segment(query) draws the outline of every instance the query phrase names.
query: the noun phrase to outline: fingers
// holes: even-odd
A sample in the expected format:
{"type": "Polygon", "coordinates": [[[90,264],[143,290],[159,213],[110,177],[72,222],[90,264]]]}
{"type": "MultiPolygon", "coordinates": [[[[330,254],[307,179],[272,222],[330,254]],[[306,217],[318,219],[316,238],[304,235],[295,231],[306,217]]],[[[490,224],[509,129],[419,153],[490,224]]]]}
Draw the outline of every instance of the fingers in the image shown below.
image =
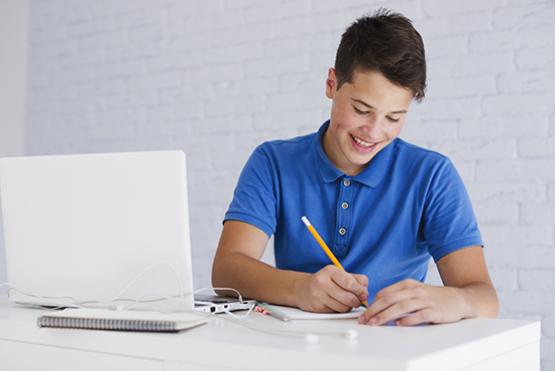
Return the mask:
{"type": "Polygon", "coordinates": [[[364,314],[359,317],[359,324],[381,325],[393,320],[396,320],[402,317],[409,318],[405,316],[411,312],[415,312],[425,308],[425,301],[418,299],[411,299],[409,300],[401,301],[394,304],[390,306],[386,309],[374,316],[370,317],[364,314]]]}
{"type": "Polygon", "coordinates": [[[376,295],[376,299],[390,294],[401,290],[415,288],[421,286],[422,284],[421,282],[411,279],[405,279],[389,286],[379,291],[376,295]]]}
{"type": "Polygon", "coordinates": [[[360,305],[360,302],[366,300],[368,296],[368,292],[367,288],[368,284],[368,280],[366,276],[350,274],[331,265],[329,269],[331,278],[338,286],[344,290],[353,294],[358,298],[358,305],[360,305]]]}
{"type": "Polygon", "coordinates": [[[328,295],[329,296],[325,299],[324,306],[330,309],[330,311],[335,312],[344,313],[350,311],[352,308],[352,306],[346,305],[342,302],[337,300],[332,296],[328,295]]]}
{"type": "Polygon", "coordinates": [[[362,301],[366,301],[368,296],[366,284],[368,279],[361,275],[357,278],[353,275],[346,272],[332,265],[328,265],[312,276],[310,288],[308,292],[313,299],[310,301],[313,303],[306,306],[317,308],[320,310],[327,310],[327,308],[337,312],[345,312],[354,307],[359,307],[362,301]]]}
{"type": "Polygon", "coordinates": [[[433,311],[430,309],[423,309],[403,318],[398,319],[395,323],[399,326],[411,326],[426,323],[432,322],[433,311]]]}
{"type": "Polygon", "coordinates": [[[387,287],[378,292],[375,300],[369,308],[360,316],[358,321],[360,324],[381,325],[394,320],[397,325],[407,326],[416,325],[424,323],[441,323],[452,322],[457,320],[463,318],[457,310],[461,305],[461,298],[457,296],[454,288],[444,287],[434,287],[414,280],[409,279],[397,283],[387,287]]]}
{"type": "Polygon", "coordinates": [[[344,306],[344,310],[340,310],[338,311],[345,312],[355,307],[359,307],[361,305],[361,301],[356,295],[351,292],[345,290],[341,287],[335,284],[333,284],[329,289],[327,293],[330,298],[344,306]]]}
{"type": "Polygon", "coordinates": [[[423,309],[428,301],[426,289],[423,284],[415,280],[407,279],[386,287],[377,293],[374,301],[364,313],[359,318],[358,322],[362,324],[379,325],[386,323],[391,320],[397,319],[408,313],[423,309]]]}
{"type": "Polygon", "coordinates": [[[359,323],[366,323],[370,321],[373,317],[382,312],[388,308],[400,302],[406,301],[414,298],[414,292],[407,290],[400,291],[392,292],[386,295],[383,295],[379,298],[376,294],[376,299],[368,308],[359,319],[359,323]]]}

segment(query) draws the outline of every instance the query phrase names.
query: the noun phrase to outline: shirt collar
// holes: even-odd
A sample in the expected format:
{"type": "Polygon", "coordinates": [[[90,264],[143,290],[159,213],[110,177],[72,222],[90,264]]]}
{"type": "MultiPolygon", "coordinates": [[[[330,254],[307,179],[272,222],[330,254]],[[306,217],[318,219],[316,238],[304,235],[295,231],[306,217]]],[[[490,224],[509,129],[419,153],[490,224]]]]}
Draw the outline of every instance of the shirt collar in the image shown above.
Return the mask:
{"type": "Polygon", "coordinates": [[[353,177],[348,176],[336,167],[327,156],[323,149],[323,136],[329,126],[329,119],[321,125],[318,131],[313,144],[314,149],[316,152],[317,167],[322,178],[326,183],[333,182],[340,178],[346,177],[370,187],[375,188],[381,181],[390,167],[393,157],[394,148],[398,140],[394,140],[381,150],[366,166],[361,173],[353,177]]]}

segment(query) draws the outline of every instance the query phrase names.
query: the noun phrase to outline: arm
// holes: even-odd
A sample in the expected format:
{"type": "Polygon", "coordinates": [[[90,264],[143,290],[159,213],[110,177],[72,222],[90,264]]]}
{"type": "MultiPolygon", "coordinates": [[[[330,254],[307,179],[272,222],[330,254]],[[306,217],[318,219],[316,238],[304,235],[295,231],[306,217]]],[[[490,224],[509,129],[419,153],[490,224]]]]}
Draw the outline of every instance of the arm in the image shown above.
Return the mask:
{"type": "Polygon", "coordinates": [[[436,287],[413,280],[404,280],[381,290],[376,296],[376,300],[359,319],[359,323],[374,325],[379,325],[395,319],[398,325],[414,325],[422,323],[443,323],[457,321],[464,318],[479,317],[496,317],[498,310],[498,299],[487,270],[481,246],[470,246],[451,253],[436,262],[445,287],[436,287]]]}
{"type": "Polygon", "coordinates": [[[489,276],[483,253],[483,249],[479,246],[473,246],[453,252],[444,257],[437,262],[439,272],[445,286],[451,287],[462,296],[468,309],[462,313],[462,318],[481,317],[496,317],[499,309],[499,305],[496,291],[489,276]]]}
{"type": "Polygon", "coordinates": [[[264,232],[249,224],[237,221],[227,221],[224,225],[214,260],[212,272],[212,283],[214,287],[231,287],[239,291],[243,295],[250,298],[291,306],[295,306],[294,293],[295,281],[306,274],[297,272],[278,270],[260,261],[269,238],[264,232]]]}
{"type": "Polygon", "coordinates": [[[231,220],[225,223],[214,260],[212,274],[212,283],[214,287],[231,287],[237,290],[247,297],[279,304],[297,307],[305,310],[323,312],[335,311],[342,312],[349,310],[353,307],[358,307],[367,296],[367,277],[358,275],[352,275],[342,271],[333,266],[328,266],[314,274],[277,269],[260,261],[262,255],[269,238],[264,232],[249,224],[231,220]]]}

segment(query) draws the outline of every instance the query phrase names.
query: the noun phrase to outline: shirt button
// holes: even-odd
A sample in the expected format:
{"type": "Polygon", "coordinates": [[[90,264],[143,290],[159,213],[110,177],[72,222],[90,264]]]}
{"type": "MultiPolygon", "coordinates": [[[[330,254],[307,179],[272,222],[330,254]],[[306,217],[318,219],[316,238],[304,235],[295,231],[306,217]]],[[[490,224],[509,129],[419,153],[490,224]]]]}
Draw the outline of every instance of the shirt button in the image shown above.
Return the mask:
{"type": "Polygon", "coordinates": [[[339,229],[339,233],[342,237],[343,236],[346,234],[346,229],[342,227],[339,229]]]}
{"type": "Polygon", "coordinates": [[[344,186],[346,187],[350,186],[350,180],[348,179],[344,179],[343,182],[344,186]]]}
{"type": "Polygon", "coordinates": [[[346,209],[350,206],[349,205],[347,202],[343,202],[341,205],[341,207],[344,209],[346,209]]]}

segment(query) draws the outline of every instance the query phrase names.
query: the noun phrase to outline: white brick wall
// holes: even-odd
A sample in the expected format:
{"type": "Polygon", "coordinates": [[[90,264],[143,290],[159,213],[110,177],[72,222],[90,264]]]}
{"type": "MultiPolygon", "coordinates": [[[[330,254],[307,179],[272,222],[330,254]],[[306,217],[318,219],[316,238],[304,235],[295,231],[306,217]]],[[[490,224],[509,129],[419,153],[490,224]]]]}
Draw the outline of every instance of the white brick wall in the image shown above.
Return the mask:
{"type": "Polygon", "coordinates": [[[210,266],[221,228],[221,220],[229,202],[239,172],[252,149],[264,139],[288,137],[315,130],[328,115],[329,103],[323,94],[327,68],[332,65],[341,32],[354,18],[383,5],[409,15],[424,37],[429,61],[429,87],[426,101],[413,107],[403,138],[441,151],[452,158],[466,183],[478,216],[486,245],[485,253],[501,300],[501,316],[543,319],[543,370],[555,370],[555,184],[555,5],[554,1],[513,0],[398,0],[394,1],[276,0],[201,0],[179,1],[40,0],[31,2],[29,82],[27,117],[27,154],[65,153],[177,148],[187,151],[190,177],[191,224],[196,286],[209,285],[210,266]]]}

